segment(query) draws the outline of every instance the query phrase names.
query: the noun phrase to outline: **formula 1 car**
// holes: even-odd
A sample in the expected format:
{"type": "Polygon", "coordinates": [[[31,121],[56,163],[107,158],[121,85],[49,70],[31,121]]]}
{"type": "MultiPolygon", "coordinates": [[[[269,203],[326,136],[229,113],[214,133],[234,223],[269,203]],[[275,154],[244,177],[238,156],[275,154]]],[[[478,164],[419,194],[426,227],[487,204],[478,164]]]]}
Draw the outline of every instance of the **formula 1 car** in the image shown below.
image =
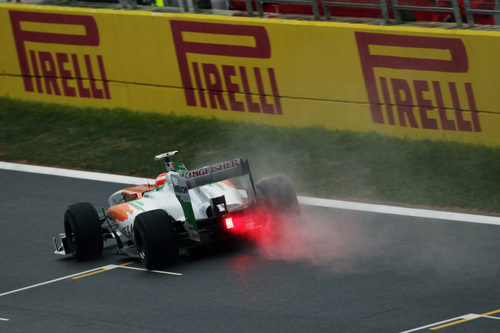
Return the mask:
{"type": "Polygon", "coordinates": [[[112,194],[108,199],[109,207],[106,211],[103,207],[101,217],[92,204],[85,202],[69,205],[64,215],[64,233],[59,234],[60,241],[53,239],[56,254],[72,254],[79,262],[102,255],[104,241],[114,239],[119,253],[139,256],[146,268],[151,270],[163,267],[174,262],[182,249],[185,251],[205,244],[238,238],[262,227],[267,220],[264,215],[285,213],[296,214],[300,211],[295,191],[287,179],[281,176],[261,180],[255,187],[247,160],[239,158],[189,171],[185,167],[183,163],[170,161],[178,152],[173,151],[155,156],[155,160],[164,160],[167,172],[158,176],[154,185],[146,184],[123,189],[112,194]]]}

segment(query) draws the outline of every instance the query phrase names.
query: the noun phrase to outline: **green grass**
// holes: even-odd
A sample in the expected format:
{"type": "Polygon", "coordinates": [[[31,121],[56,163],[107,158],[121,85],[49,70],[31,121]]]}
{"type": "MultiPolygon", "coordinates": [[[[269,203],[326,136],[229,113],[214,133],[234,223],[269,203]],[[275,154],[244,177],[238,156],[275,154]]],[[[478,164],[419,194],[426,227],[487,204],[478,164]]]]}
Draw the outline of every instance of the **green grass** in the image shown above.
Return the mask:
{"type": "Polygon", "coordinates": [[[281,173],[292,179],[299,193],[308,195],[442,207],[497,212],[500,206],[500,197],[497,193],[500,185],[500,149],[440,141],[413,141],[387,137],[372,133],[364,134],[340,131],[331,131],[321,128],[280,128],[208,119],[134,112],[115,109],[87,109],[49,104],[25,102],[0,97],[0,160],[21,162],[153,177],[163,171],[163,164],[153,161],[153,155],[175,149],[181,151],[179,158],[189,169],[240,156],[248,158],[255,178],[281,173]]]}

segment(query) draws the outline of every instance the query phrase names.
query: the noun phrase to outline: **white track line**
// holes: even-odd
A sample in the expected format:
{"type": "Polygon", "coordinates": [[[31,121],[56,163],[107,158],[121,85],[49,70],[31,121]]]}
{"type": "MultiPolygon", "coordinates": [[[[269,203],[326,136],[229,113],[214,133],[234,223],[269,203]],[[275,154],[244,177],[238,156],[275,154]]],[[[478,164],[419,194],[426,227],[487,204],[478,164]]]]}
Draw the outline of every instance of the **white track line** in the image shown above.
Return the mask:
{"type": "Polygon", "coordinates": [[[431,324],[423,326],[409,330],[400,332],[401,333],[409,333],[418,331],[433,327],[437,326],[451,322],[462,319],[466,319],[464,317],[468,315],[466,315],[464,316],[456,317],[431,324]]]}
{"type": "Polygon", "coordinates": [[[25,172],[73,178],[108,182],[112,183],[129,184],[138,185],[146,183],[154,183],[154,180],[138,177],[134,177],[104,173],[84,171],[50,167],[39,166],[23,164],[4,162],[0,162],[0,169],[25,172]]]}
{"type": "Polygon", "coordinates": [[[117,268],[122,268],[131,270],[146,271],[156,273],[165,274],[170,275],[181,276],[184,274],[180,273],[172,272],[157,270],[149,270],[142,268],[126,266],[117,266],[117,268]]]}
{"type": "Polygon", "coordinates": [[[462,320],[469,321],[474,320],[480,318],[487,318],[491,319],[500,320],[500,318],[498,317],[484,315],[471,313],[462,316],[449,319],[431,324],[405,331],[399,333],[407,333],[419,331],[429,328],[441,326],[441,325],[454,322],[455,321],[462,320]]]}
{"type": "MultiPolygon", "coordinates": [[[[149,270],[145,269],[119,265],[112,264],[98,267],[85,271],[73,274],[55,279],[40,283],[13,290],[0,294],[0,297],[19,292],[38,287],[46,285],[75,277],[102,270],[106,270],[106,271],[118,268],[122,268],[134,270],[145,271],[149,270]]],[[[170,272],[157,270],[152,270],[149,272],[158,273],[172,275],[180,276],[184,275],[181,273],[170,272]]]]}
{"type": "MultiPolygon", "coordinates": [[[[298,196],[299,203],[304,205],[369,212],[376,213],[399,215],[423,218],[448,220],[483,224],[500,225],[500,217],[494,216],[451,212],[393,206],[346,201],[300,196],[298,196]]],[[[154,183],[153,179],[110,174],[66,169],[4,162],[0,162],[0,169],[26,172],[90,180],[116,183],[137,185],[147,183],[154,183]]]]}
{"type": "Polygon", "coordinates": [[[298,196],[299,204],[306,205],[351,210],[385,214],[400,215],[423,218],[438,219],[456,221],[475,223],[485,224],[500,225],[500,217],[484,215],[459,213],[453,212],[441,211],[403,207],[384,205],[363,203],[328,199],[305,197],[298,196]]]}
{"type": "Polygon", "coordinates": [[[500,320],[500,318],[499,317],[491,316],[482,316],[482,317],[491,319],[500,320]]]}
{"type": "Polygon", "coordinates": [[[99,267],[89,270],[62,277],[44,282],[28,286],[10,291],[0,294],[0,297],[19,292],[34,288],[41,286],[46,285],[74,277],[80,275],[86,274],[98,270],[103,269],[104,265],[103,267],[99,267]]]}
{"type": "Polygon", "coordinates": [[[9,321],[9,319],[5,318],[0,318],[0,321],[9,321]]]}

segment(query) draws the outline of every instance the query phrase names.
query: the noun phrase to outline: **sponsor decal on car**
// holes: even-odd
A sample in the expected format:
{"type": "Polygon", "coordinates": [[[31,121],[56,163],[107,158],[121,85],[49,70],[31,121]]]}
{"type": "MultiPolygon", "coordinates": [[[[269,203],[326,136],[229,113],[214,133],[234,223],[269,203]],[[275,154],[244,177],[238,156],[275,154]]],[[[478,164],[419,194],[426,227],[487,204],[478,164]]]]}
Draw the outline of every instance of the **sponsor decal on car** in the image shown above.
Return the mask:
{"type": "Polygon", "coordinates": [[[170,173],[169,175],[172,181],[174,191],[177,198],[181,206],[186,220],[185,227],[191,240],[199,242],[201,241],[200,236],[198,232],[198,228],[193,209],[186,182],[180,175],[174,173],[170,173]]]}
{"type": "Polygon", "coordinates": [[[184,178],[189,179],[195,177],[206,175],[210,173],[211,173],[228,169],[238,167],[240,166],[240,160],[238,159],[234,159],[229,161],[209,166],[202,168],[189,171],[185,172],[183,175],[184,178]]]}

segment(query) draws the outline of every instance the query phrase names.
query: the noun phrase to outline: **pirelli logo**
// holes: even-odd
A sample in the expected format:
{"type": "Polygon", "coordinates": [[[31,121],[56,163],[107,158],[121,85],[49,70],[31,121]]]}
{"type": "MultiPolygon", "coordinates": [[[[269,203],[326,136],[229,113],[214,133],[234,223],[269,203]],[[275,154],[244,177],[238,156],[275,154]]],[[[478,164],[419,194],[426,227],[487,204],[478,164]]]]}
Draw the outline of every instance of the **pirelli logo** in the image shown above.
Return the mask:
{"type": "Polygon", "coordinates": [[[481,125],[474,95],[473,84],[468,77],[469,65],[466,49],[462,41],[456,38],[445,38],[410,36],[360,32],[356,32],[356,39],[366,90],[371,107],[372,120],[374,123],[422,129],[473,132],[481,132],[481,125]],[[446,80],[438,79],[446,76],[446,80]],[[419,58],[413,55],[420,54],[419,58]]]}
{"type": "Polygon", "coordinates": [[[73,97],[101,99],[112,99],[106,75],[104,60],[98,49],[100,43],[98,27],[94,18],[88,15],[70,15],[10,10],[9,13],[20,67],[25,91],[43,94],[73,97]],[[72,52],[64,51],[68,45],[74,46],[72,52]]]}
{"type": "Polygon", "coordinates": [[[246,60],[262,60],[271,58],[271,45],[266,29],[261,26],[239,25],[173,20],[170,23],[186,102],[188,106],[243,112],[260,113],[274,115],[279,115],[283,113],[275,70],[272,66],[250,66],[242,62],[246,60]],[[207,54],[211,57],[202,57],[207,54]]]}

